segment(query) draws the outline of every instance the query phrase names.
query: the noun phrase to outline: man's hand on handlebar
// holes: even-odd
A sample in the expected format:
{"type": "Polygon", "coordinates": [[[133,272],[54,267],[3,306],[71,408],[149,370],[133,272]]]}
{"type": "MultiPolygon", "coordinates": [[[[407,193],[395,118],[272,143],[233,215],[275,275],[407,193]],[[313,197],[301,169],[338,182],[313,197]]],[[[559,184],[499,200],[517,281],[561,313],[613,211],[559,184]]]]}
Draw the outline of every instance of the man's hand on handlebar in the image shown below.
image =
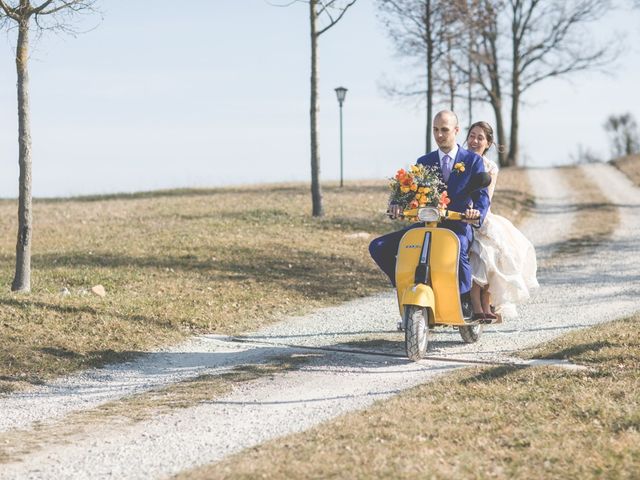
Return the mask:
{"type": "Polygon", "coordinates": [[[469,208],[464,212],[465,218],[466,216],[465,222],[473,224],[477,224],[478,222],[477,221],[480,217],[480,211],[476,209],[470,208],[469,208]]]}

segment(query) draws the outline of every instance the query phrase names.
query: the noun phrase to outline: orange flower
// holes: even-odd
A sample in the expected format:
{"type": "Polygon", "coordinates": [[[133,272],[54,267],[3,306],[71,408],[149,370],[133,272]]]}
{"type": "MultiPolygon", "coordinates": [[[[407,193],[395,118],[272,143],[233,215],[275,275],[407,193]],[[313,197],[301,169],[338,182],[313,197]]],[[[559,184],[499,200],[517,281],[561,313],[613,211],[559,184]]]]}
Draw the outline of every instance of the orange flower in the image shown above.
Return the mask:
{"type": "Polygon", "coordinates": [[[440,196],[440,205],[445,207],[452,201],[448,198],[448,194],[447,191],[444,191],[440,196]]]}
{"type": "Polygon", "coordinates": [[[408,206],[409,206],[410,209],[417,208],[419,204],[418,201],[414,199],[414,200],[411,201],[408,206]]]}
{"type": "Polygon", "coordinates": [[[410,186],[411,191],[416,192],[418,188],[417,184],[413,183],[410,186]]]}

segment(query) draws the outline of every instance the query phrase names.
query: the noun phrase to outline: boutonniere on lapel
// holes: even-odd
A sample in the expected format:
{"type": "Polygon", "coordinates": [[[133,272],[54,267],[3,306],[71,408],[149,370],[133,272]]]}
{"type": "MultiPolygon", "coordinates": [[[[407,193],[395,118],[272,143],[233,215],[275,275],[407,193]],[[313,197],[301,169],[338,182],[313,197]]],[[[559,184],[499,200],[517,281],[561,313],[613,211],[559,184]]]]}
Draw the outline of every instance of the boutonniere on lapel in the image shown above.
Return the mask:
{"type": "Polygon", "coordinates": [[[459,174],[465,171],[465,166],[463,162],[458,162],[454,164],[453,169],[454,170],[459,174]]]}

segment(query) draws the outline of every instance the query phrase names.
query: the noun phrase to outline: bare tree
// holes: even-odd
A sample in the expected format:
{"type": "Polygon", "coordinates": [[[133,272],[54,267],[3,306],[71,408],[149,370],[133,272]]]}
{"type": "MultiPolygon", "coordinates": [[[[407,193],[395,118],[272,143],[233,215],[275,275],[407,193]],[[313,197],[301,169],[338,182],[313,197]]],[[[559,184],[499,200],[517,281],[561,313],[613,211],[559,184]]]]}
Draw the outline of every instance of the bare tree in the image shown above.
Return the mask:
{"type": "Polygon", "coordinates": [[[343,1],[337,0],[309,0],[311,48],[311,72],[310,115],[311,153],[311,170],[312,216],[323,216],[322,195],[319,179],[320,169],[320,160],[317,116],[319,107],[318,102],[318,38],[340,21],[348,9],[355,4],[356,0],[343,1]],[[319,21],[323,16],[326,22],[323,27],[319,27],[319,21]]]}
{"type": "Polygon", "coordinates": [[[287,7],[296,3],[307,3],[309,7],[309,13],[311,48],[310,104],[311,177],[312,211],[312,216],[320,216],[324,214],[322,203],[322,193],[319,179],[320,175],[320,160],[318,130],[318,112],[319,108],[318,95],[318,38],[340,21],[348,9],[354,5],[357,0],[292,0],[284,4],[270,4],[281,7],[287,7]]]}
{"type": "Polygon", "coordinates": [[[413,97],[418,96],[426,100],[426,120],[425,143],[427,152],[431,150],[433,106],[435,93],[434,84],[437,68],[446,52],[445,24],[443,15],[442,0],[378,0],[378,5],[383,22],[394,44],[399,55],[414,59],[424,73],[418,77],[419,84],[414,83],[402,88],[387,88],[387,92],[392,96],[403,97],[413,97]]]}
{"type": "Polygon", "coordinates": [[[610,8],[610,1],[603,0],[509,0],[508,5],[511,27],[512,64],[511,69],[511,93],[512,97],[509,153],[506,161],[507,165],[517,165],[519,155],[519,110],[523,95],[528,89],[544,80],[603,66],[613,60],[616,54],[611,43],[601,46],[590,45],[588,33],[583,28],[588,24],[601,18],[610,8]]]}
{"type": "Polygon", "coordinates": [[[628,155],[632,155],[640,152],[640,138],[638,132],[638,127],[634,117],[631,113],[627,113],[619,115],[610,115],[604,125],[605,130],[610,133],[611,139],[613,157],[616,158],[628,155]]]}
{"type": "MultiPolygon", "coordinates": [[[[450,4],[454,17],[463,24],[466,31],[466,39],[459,45],[464,54],[467,64],[461,63],[460,68],[464,70],[468,89],[467,98],[469,113],[471,118],[473,100],[477,99],[489,103],[494,113],[496,130],[497,142],[501,147],[506,143],[504,120],[502,110],[504,104],[502,83],[504,74],[501,59],[499,55],[501,34],[498,13],[503,9],[504,0],[459,0],[450,4]],[[475,91],[474,86],[479,88],[479,93],[475,91]]],[[[498,158],[501,166],[506,165],[506,149],[498,148],[498,158]]]]}
{"type": "MultiPolygon", "coordinates": [[[[451,0],[447,1],[427,0],[378,0],[386,20],[388,29],[399,53],[405,56],[414,56],[423,50],[433,54],[427,56],[427,98],[434,95],[433,78],[445,86],[450,106],[462,95],[461,91],[466,85],[466,97],[470,117],[474,99],[488,101],[495,114],[497,141],[504,147],[497,150],[501,166],[517,165],[519,153],[519,114],[524,92],[544,80],[604,66],[616,57],[616,45],[610,42],[602,46],[590,44],[586,26],[602,17],[610,8],[610,0],[451,0]],[[511,103],[509,149],[504,149],[507,140],[503,109],[505,104],[504,83],[511,85],[511,103]],[[424,15],[424,5],[431,5],[430,16],[424,15]],[[438,77],[430,75],[434,69],[438,77]]],[[[404,94],[416,94],[411,90],[404,94]]],[[[427,134],[430,140],[430,125],[427,134]]]]}
{"type": "Polygon", "coordinates": [[[467,84],[467,79],[462,72],[457,59],[459,55],[460,39],[464,37],[458,35],[459,32],[454,29],[455,23],[447,23],[445,27],[444,42],[444,52],[442,60],[442,68],[436,69],[436,73],[435,77],[438,83],[444,86],[444,96],[447,98],[449,111],[456,111],[456,99],[461,96],[459,90],[467,84]]]}
{"type": "Polygon", "coordinates": [[[17,28],[16,60],[18,109],[19,177],[18,222],[18,230],[16,252],[16,267],[11,291],[30,292],[32,227],[32,162],[29,93],[29,76],[28,65],[30,41],[30,31],[32,27],[39,33],[48,30],[60,30],[73,33],[69,22],[75,15],[91,11],[96,0],[43,0],[38,3],[31,0],[0,0],[0,28],[17,28]]]}

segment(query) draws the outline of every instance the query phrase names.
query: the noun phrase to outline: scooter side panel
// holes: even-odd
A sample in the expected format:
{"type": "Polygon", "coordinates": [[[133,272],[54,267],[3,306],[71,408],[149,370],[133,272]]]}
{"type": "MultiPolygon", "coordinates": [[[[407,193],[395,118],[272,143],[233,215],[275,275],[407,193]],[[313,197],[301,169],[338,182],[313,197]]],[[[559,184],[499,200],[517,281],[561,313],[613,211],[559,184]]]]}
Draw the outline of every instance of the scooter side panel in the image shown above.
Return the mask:
{"type": "Polygon", "coordinates": [[[421,252],[423,247],[425,232],[428,230],[424,228],[415,228],[407,231],[403,236],[399,244],[396,265],[396,289],[398,297],[398,303],[401,317],[404,315],[402,297],[405,291],[414,285],[415,273],[416,266],[419,262],[421,252]]]}
{"type": "Polygon", "coordinates": [[[401,240],[398,251],[396,270],[396,281],[399,306],[402,314],[402,296],[407,289],[413,286],[415,278],[415,270],[418,265],[426,231],[431,232],[430,270],[431,285],[434,292],[436,306],[435,310],[437,323],[457,325],[464,325],[459,297],[458,274],[458,259],[460,247],[458,237],[448,229],[424,227],[426,228],[417,228],[407,231],[401,240]]]}

